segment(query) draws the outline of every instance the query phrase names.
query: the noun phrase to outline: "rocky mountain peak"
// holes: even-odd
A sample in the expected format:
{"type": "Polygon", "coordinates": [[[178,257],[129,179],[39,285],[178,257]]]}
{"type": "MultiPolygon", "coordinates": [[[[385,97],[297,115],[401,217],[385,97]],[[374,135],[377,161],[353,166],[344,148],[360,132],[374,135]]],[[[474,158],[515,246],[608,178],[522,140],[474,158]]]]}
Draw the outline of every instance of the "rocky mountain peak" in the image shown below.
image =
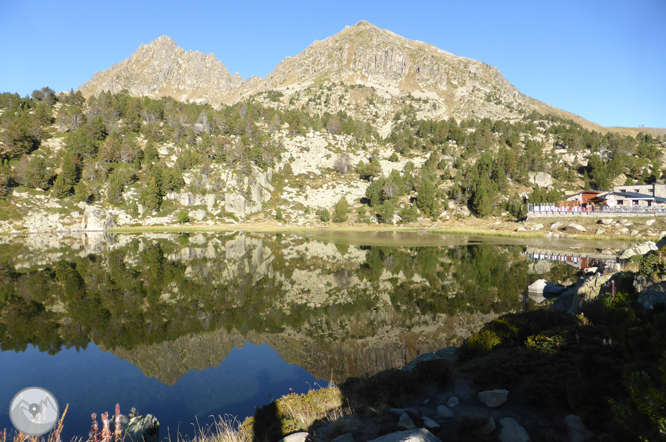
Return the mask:
{"type": "Polygon", "coordinates": [[[221,62],[212,54],[207,55],[197,51],[186,51],[179,47],[169,36],[162,36],[147,45],[143,45],[127,59],[102,72],[98,72],[92,79],[78,89],[87,97],[105,91],[116,93],[126,88],[132,95],[155,97],[170,96],[182,101],[195,101],[220,102],[228,91],[238,88],[242,81],[239,75],[232,76],[221,62]]]}

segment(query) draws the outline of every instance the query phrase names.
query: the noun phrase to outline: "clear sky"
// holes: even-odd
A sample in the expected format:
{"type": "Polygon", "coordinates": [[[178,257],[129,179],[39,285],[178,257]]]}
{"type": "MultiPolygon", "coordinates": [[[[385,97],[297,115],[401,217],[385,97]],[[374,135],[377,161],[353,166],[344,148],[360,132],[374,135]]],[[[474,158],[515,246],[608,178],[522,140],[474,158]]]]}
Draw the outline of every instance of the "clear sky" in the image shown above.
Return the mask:
{"type": "Polygon", "coordinates": [[[363,19],[410,39],[424,41],[456,55],[473,58],[498,67],[508,80],[527,95],[605,126],[631,126],[666,127],[666,0],[541,0],[519,1],[506,0],[422,1],[362,0],[242,1],[128,1],[64,0],[60,1],[0,0],[0,92],[17,92],[24,95],[46,85],[57,91],[75,89],[95,74],[127,58],[142,44],[146,44],[162,35],[169,35],[181,48],[215,54],[230,71],[240,73],[244,79],[253,75],[264,77],[285,57],[296,55],[316,40],[322,40],[363,19]]]}

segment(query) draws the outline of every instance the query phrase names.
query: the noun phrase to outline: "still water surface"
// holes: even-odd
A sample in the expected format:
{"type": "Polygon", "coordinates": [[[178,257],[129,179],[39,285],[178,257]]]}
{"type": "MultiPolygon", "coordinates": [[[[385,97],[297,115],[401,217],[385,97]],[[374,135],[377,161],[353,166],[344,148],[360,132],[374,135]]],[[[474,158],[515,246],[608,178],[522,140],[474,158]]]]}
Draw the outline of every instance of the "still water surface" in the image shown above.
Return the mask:
{"type": "Polygon", "coordinates": [[[290,391],[303,392],[357,375],[372,374],[389,367],[399,367],[420,354],[457,344],[498,314],[526,308],[522,294],[537,277],[567,278],[576,272],[565,264],[534,261],[529,249],[548,248],[575,253],[585,251],[611,253],[628,244],[490,238],[420,234],[260,234],[234,233],[0,237],[0,416],[0,428],[12,428],[8,415],[9,402],[15,393],[28,386],[40,386],[54,393],[62,409],[69,404],[63,440],[86,435],[92,412],[112,411],[118,402],[124,415],[134,406],[140,414],[153,413],[161,422],[161,435],[193,434],[196,419],[202,425],[212,422],[211,416],[230,414],[243,419],[258,407],[290,391]]]}

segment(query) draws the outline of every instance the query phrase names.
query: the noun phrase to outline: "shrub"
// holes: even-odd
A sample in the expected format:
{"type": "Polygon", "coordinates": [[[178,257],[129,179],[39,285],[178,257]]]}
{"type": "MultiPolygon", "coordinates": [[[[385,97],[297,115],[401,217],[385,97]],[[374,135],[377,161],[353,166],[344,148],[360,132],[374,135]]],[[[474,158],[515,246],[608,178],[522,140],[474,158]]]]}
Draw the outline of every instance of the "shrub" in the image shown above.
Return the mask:
{"type": "Polygon", "coordinates": [[[320,213],[320,217],[322,222],[326,222],[330,221],[331,217],[329,212],[327,209],[323,209],[320,213]]]}
{"type": "Polygon", "coordinates": [[[177,221],[182,224],[187,223],[190,221],[188,213],[186,210],[182,210],[178,212],[177,217],[177,221]]]}

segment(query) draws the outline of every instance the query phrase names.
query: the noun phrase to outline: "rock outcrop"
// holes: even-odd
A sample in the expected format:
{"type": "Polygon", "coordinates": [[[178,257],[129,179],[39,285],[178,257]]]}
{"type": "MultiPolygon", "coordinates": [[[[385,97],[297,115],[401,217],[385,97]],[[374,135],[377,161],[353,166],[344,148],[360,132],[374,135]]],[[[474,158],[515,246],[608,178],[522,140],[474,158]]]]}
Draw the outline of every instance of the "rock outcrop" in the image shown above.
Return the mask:
{"type": "Polygon", "coordinates": [[[116,227],[115,219],[105,210],[98,207],[90,206],[86,206],[81,223],[81,231],[104,231],[114,227],[116,227]]]}

